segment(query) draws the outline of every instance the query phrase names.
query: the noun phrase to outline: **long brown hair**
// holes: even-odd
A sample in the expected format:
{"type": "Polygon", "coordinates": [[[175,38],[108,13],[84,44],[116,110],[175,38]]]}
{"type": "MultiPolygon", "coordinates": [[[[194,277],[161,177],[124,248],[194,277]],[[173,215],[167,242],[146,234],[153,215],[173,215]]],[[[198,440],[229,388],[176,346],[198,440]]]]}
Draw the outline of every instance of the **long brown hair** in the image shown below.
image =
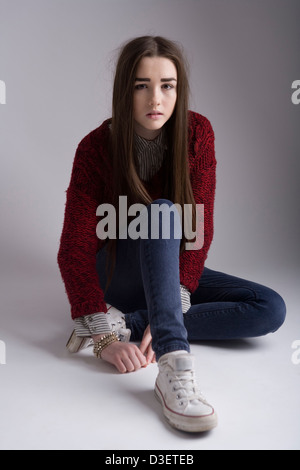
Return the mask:
{"type": "MultiPolygon", "coordinates": [[[[173,202],[180,204],[183,210],[185,204],[191,204],[195,215],[195,202],[192,190],[189,174],[188,147],[188,113],[189,87],[187,75],[187,65],[180,47],[175,42],[159,36],[141,36],[126,43],[121,50],[117,63],[114,81],[112,106],[111,141],[112,145],[114,206],[117,210],[120,195],[127,195],[128,206],[135,203],[147,205],[153,201],[138,174],[135,160],[134,141],[133,95],[137,68],[142,58],[147,57],[163,57],[172,61],[177,71],[177,97],[175,107],[172,116],[165,125],[167,138],[167,167],[164,196],[173,202]]],[[[115,258],[116,240],[108,240],[108,247],[112,260],[111,274],[115,258]]],[[[183,250],[184,236],[181,245],[183,250]]]]}

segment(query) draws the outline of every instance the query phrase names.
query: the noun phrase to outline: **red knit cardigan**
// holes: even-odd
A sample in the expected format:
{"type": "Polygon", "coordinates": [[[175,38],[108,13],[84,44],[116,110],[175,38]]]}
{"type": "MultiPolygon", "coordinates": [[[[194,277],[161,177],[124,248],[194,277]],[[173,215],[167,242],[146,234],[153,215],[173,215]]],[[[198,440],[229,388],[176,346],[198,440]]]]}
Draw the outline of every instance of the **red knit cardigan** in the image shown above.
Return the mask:
{"type": "MultiPolygon", "coordinates": [[[[103,291],[100,286],[96,266],[96,254],[103,245],[103,241],[98,239],[96,232],[96,226],[99,220],[96,214],[97,206],[105,202],[110,202],[112,194],[112,164],[109,149],[109,120],[105,120],[101,126],[91,132],[79,143],[74,160],[70,183],[67,192],[64,222],[58,255],[58,263],[71,307],[71,314],[73,319],[98,312],[107,312],[103,291]]],[[[195,251],[184,251],[180,256],[180,282],[192,292],[196,291],[213,237],[213,210],[214,206],[216,163],[214,147],[214,133],[211,125],[207,118],[197,113],[189,111],[189,160],[191,184],[196,204],[204,204],[204,243],[202,249],[195,251]]],[[[158,179],[154,177],[147,187],[152,194],[158,198],[160,190],[158,179]]]]}

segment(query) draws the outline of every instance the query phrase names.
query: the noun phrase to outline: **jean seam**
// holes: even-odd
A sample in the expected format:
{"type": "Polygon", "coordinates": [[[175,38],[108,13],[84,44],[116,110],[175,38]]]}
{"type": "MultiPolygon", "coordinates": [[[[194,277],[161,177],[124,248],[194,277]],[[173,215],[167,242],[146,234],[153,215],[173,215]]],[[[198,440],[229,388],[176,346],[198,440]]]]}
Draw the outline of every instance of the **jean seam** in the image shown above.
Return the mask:
{"type": "MultiPolygon", "coordinates": [[[[150,252],[151,250],[151,246],[149,246],[149,241],[145,239],[145,245],[144,249],[146,261],[147,261],[147,265],[149,280],[152,295],[153,295],[152,299],[154,310],[155,308],[155,315],[157,315],[157,299],[155,293],[155,287],[153,284],[153,276],[151,260],[151,256],[150,252]]],[[[155,329],[156,338],[156,342],[159,343],[161,338],[159,329],[155,329]]],[[[151,329],[151,325],[150,323],[150,327],[151,329]]]]}
{"type": "MultiPolygon", "coordinates": [[[[240,303],[235,302],[236,305],[234,307],[224,308],[225,307],[214,310],[211,310],[206,312],[186,314],[185,318],[198,318],[200,317],[205,318],[213,316],[217,317],[226,313],[229,314],[236,313],[238,316],[240,312],[241,313],[241,310],[244,306],[247,309],[249,303],[254,301],[251,301],[247,302],[238,302],[240,303]],[[236,311],[234,310],[240,310],[238,311],[234,312],[236,311]]],[[[246,313],[246,311],[242,312],[242,313],[246,313]]]]}
{"type": "MultiPolygon", "coordinates": [[[[218,289],[220,290],[225,288],[228,289],[234,289],[238,288],[241,289],[245,289],[251,292],[254,298],[252,301],[254,300],[257,301],[257,292],[252,288],[247,285],[230,285],[222,286],[215,285],[211,286],[203,286],[203,288],[208,289],[218,289]]],[[[200,286],[199,284],[198,289],[200,288],[201,290],[201,284],[200,286]]],[[[249,302],[251,301],[250,299],[249,302]]]]}

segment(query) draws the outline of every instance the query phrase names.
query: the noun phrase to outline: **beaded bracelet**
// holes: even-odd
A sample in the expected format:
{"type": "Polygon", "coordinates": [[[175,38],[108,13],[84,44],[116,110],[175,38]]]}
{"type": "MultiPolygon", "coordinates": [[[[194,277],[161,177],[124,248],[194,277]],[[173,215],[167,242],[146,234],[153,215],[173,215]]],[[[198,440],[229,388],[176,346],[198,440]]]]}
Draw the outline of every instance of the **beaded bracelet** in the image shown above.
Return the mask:
{"type": "Polygon", "coordinates": [[[119,341],[119,339],[115,333],[113,332],[110,333],[104,336],[98,341],[94,343],[94,348],[93,350],[94,354],[98,359],[101,358],[101,354],[106,347],[115,342],[119,341]]]}

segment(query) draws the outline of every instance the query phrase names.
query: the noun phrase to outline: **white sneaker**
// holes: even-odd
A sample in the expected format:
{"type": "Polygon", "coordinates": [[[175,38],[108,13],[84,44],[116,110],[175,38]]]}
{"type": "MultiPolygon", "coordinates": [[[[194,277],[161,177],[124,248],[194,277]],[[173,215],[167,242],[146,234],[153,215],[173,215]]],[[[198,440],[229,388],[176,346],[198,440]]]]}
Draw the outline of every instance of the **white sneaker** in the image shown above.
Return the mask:
{"type": "Polygon", "coordinates": [[[178,429],[188,432],[201,432],[210,430],[217,425],[217,416],[212,406],[208,403],[199,390],[195,380],[194,365],[194,355],[181,351],[176,351],[176,353],[167,353],[160,358],[158,363],[159,371],[155,386],[155,393],[162,405],[164,414],[170,425],[178,429]]]}
{"type": "Polygon", "coordinates": [[[124,314],[116,308],[110,305],[111,304],[106,304],[107,306],[107,311],[106,315],[107,317],[108,323],[112,331],[116,333],[120,341],[125,342],[130,342],[131,330],[126,328],[126,323],[124,314]]]}

